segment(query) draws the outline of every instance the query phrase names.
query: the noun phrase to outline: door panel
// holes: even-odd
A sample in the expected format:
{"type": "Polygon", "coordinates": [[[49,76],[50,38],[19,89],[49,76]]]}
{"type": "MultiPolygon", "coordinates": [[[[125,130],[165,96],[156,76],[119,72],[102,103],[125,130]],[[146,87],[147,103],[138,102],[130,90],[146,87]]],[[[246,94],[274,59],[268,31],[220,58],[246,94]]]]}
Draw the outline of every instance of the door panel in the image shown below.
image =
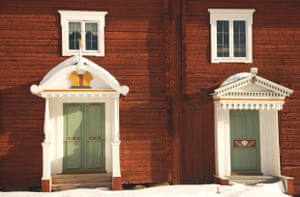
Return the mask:
{"type": "Polygon", "coordinates": [[[74,171],[76,170],[83,171],[87,170],[102,171],[105,169],[105,115],[105,107],[103,103],[90,104],[90,103],[81,104],[79,103],[73,103],[69,104],[64,104],[64,156],[63,163],[64,171],[74,171]]]}
{"type": "Polygon", "coordinates": [[[233,173],[246,174],[260,174],[260,163],[259,130],[259,120],[258,111],[254,110],[230,110],[230,121],[231,143],[231,167],[233,173]]]}
{"type": "Polygon", "coordinates": [[[85,109],[86,117],[87,117],[85,126],[86,150],[85,155],[86,153],[86,160],[85,164],[86,168],[99,168],[97,167],[103,168],[104,166],[104,158],[105,148],[104,150],[105,144],[105,135],[104,129],[105,131],[104,124],[105,126],[104,108],[104,104],[97,103],[93,103],[91,104],[87,104],[85,105],[85,109]]]}
{"type": "Polygon", "coordinates": [[[81,133],[83,117],[82,116],[82,106],[78,104],[69,104],[71,105],[64,106],[64,114],[67,114],[67,116],[64,116],[64,129],[65,133],[64,138],[64,168],[69,169],[80,169],[81,167],[81,133]]]}

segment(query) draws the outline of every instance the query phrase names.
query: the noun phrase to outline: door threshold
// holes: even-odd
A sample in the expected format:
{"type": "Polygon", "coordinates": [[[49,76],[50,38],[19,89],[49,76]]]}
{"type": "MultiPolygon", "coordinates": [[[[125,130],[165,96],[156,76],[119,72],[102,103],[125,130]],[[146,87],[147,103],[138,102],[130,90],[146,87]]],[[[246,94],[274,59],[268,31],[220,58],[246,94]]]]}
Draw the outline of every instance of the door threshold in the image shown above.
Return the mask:
{"type": "Polygon", "coordinates": [[[60,173],[62,174],[105,174],[108,172],[106,171],[66,171],[64,172],[60,173]]]}
{"type": "Polygon", "coordinates": [[[261,173],[253,172],[233,172],[232,171],[231,176],[263,176],[263,173],[259,172],[261,173]]]}
{"type": "Polygon", "coordinates": [[[280,181],[280,178],[276,176],[257,175],[234,175],[236,176],[231,176],[227,177],[229,181],[229,184],[240,183],[238,184],[251,185],[255,185],[261,183],[274,183],[280,181]]]}

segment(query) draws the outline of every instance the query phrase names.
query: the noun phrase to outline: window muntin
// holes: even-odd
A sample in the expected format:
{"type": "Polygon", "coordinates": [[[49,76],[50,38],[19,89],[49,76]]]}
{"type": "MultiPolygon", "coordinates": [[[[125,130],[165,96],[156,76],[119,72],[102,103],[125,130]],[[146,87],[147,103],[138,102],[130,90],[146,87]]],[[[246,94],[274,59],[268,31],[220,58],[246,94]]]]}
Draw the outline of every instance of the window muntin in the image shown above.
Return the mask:
{"type": "Polygon", "coordinates": [[[105,17],[108,12],[96,11],[78,11],[58,10],[61,16],[62,38],[62,55],[65,56],[75,55],[78,54],[80,46],[79,45],[79,39],[81,40],[82,52],[83,55],[98,56],[104,56],[104,37],[105,17]]]}
{"type": "Polygon", "coordinates": [[[238,57],[246,57],[246,28],[245,24],[246,22],[242,20],[236,21],[222,20],[218,20],[217,23],[217,32],[216,30],[217,36],[217,57],[231,57],[229,56],[238,57]],[[229,27],[233,27],[233,55],[230,54],[230,46],[229,48],[230,42],[230,36],[231,32],[229,28],[229,27]],[[230,23],[234,23],[231,26],[230,23]]]}
{"type": "Polygon", "coordinates": [[[69,22],[69,50],[78,50],[79,48],[79,41],[82,37],[82,31],[85,36],[85,41],[84,50],[98,50],[98,23],[94,22],[69,22]]]}
{"type": "Polygon", "coordinates": [[[252,20],[255,9],[209,9],[210,16],[211,36],[211,62],[214,63],[227,62],[248,63],[252,63],[252,20]]]}

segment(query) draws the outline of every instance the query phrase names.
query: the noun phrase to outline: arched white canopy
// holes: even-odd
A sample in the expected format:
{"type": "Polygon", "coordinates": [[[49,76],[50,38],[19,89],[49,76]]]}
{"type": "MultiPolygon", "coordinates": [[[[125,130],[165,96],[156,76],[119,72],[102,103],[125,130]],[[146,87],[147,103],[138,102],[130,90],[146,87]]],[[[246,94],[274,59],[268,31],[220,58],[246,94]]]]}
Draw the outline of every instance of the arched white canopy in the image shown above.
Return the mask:
{"type": "MultiPolygon", "coordinates": [[[[32,85],[30,89],[32,93],[36,95],[41,96],[45,93],[51,91],[51,95],[53,96],[58,94],[58,91],[61,95],[64,92],[61,90],[69,90],[71,86],[70,80],[69,79],[69,75],[75,70],[78,74],[82,74],[87,71],[91,74],[93,78],[91,82],[91,89],[96,90],[111,90],[119,93],[126,96],[129,90],[128,86],[120,86],[119,82],[106,70],[100,66],[88,59],[84,57],[80,56],[72,56],[59,64],[53,68],[46,74],[38,85],[32,85]],[[56,92],[56,94],[53,93],[56,92]]],[[[89,91],[84,91],[85,93],[89,91]]]]}

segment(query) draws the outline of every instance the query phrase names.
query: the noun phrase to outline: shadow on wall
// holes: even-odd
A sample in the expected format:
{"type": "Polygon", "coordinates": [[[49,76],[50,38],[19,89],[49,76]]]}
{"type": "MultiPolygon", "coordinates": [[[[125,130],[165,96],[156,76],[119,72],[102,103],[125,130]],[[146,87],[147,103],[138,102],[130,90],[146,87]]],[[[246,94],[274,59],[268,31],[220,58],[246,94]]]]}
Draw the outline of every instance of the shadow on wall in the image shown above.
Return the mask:
{"type": "Polygon", "coordinates": [[[43,101],[30,93],[29,88],[32,83],[31,82],[26,84],[18,85],[14,87],[6,89],[2,89],[0,92],[0,190],[20,190],[37,189],[40,187],[41,173],[41,165],[42,161],[41,152],[41,143],[43,139],[43,125],[44,109],[43,101]]]}
{"type": "Polygon", "coordinates": [[[208,102],[212,99],[207,96],[199,94],[188,95],[190,99],[185,98],[185,103],[183,109],[184,117],[184,131],[182,143],[183,149],[183,156],[182,166],[183,164],[182,182],[185,184],[207,184],[213,182],[213,177],[215,169],[214,134],[214,125],[213,106],[212,102],[208,102]]]}
{"type": "Polygon", "coordinates": [[[167,80],[166,75],[167,68],[165,62],[165,33],[164,21],[161,20],[162,25],[155,20],[151,19],[148,24],[147,48],[149,57],[148,61],[149,83],[149,104],[151,107],[147,113],[149,121],[144,121],[146,129],[151,128],[148,132],[151,136],[150,140],[145,140],[145,145],[151,150],[150,159],[150,168],[152,183],[157,183],[172,182],[171,175],[171,157],[169,127],[169,110],[168,95],[166,87],[167,80]]]}
{"type": "MultiPolygon", "coordinates": [[[[139,25],[147,27],[146,38],[141,38],[134,36],[128,42],[136,42],[141,44],[134,45],[134,52],[138,51],[135,55],[135,59],[128,63],[128,74],[124,80],[124,84],[128,85],[130,89],[129,94],[125,97],[120,97],[120,126],[121,148],[120,157],[121,155],[121,167],[122,181],[124,184],[153,183],[171,182],[169,175],[171,169],[170,162],[171,153],[169,149],[169,133],[168,116],[169,116],[165,74],[164,34],[163,19],[160,24],[155,17],[142,17],[133,21],[133,23],[138,23],[139,25]]],[[[136,33],[132,32],[133,36],[136,33]]]]}
{"type": "MultiPolygon", "coordinates": [[[[172,130],[172,111],[170,108],[170,94],[168,86],[172,84],[168,80],[169,71],[166,65],[165,42],[164,28],[163,19],[160,23],[149,18],[146,42],[147,51],[141,50],[136,55],[136,60],[132,61],[133,66],[128,64],[128,72],[131,67],[136,67],[137,69],[129,73],[126,77],[124,84],[128,85],[130,89],[128,96],[120,98],[120,122],[121,150],[121,170],[123,183],[133,184],[138,183],[157,183],[168,182],[172,183],[173,177],[172,139],[174,134],[172,130]],[[141,59],[147,56],[147,60],[136,63],[136,61],[141,59]]],[[[214,140],[213,105],[209,90],[205,90],[183,96],[182,106],[177,107],[183,107],[183,128],[181,141],[182,159],[181,163],[182,171],[182,183],[198,184],[203,183],[210,183],[213,181],[214,167],[214,140]]]]}

